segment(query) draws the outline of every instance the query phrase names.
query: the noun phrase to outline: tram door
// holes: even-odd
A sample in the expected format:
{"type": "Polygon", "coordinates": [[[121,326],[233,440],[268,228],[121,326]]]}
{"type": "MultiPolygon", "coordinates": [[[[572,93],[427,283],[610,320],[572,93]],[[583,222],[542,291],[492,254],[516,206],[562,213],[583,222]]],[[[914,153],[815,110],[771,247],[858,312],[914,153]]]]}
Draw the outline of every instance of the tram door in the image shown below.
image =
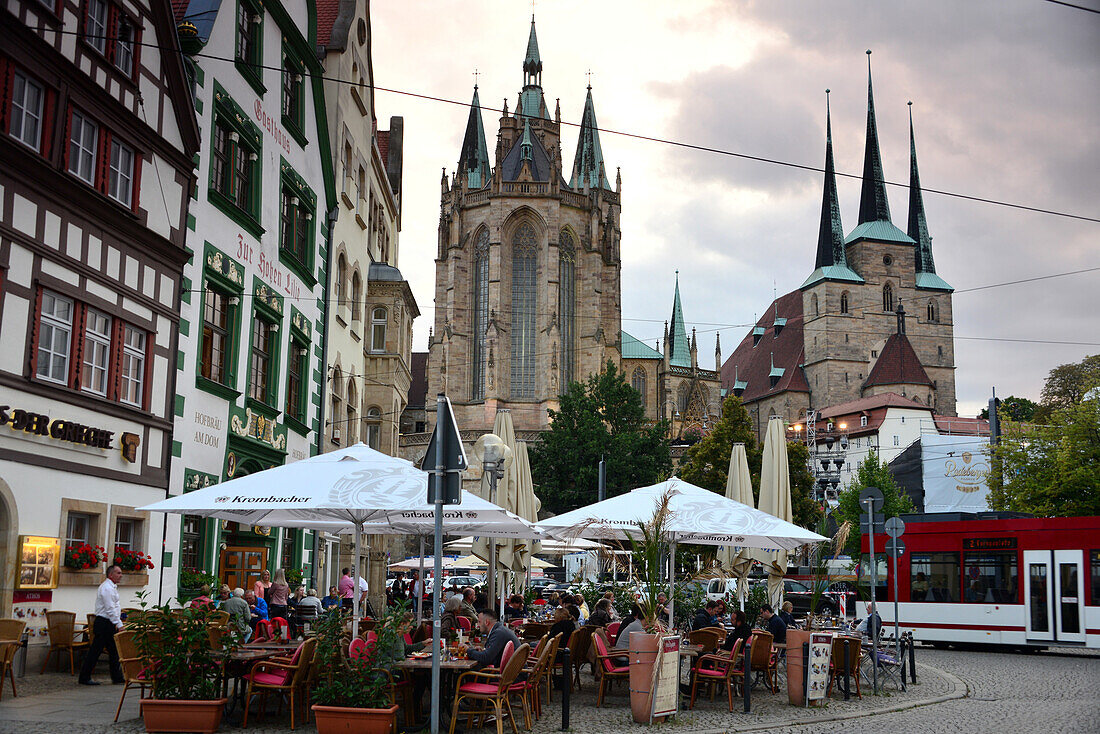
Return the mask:
{"type": "Polygon", "coordinates": [[[1086,642],[1086,632],[1084,626],[1084,603],[1083,550],[1074,550],[1054,550],[1054,580],[1055,602],[1057,609],[1057,640],[1065,642],[1086,642]]]}
{"type": "Polygon", "coordinates": [[[1025,550],[1023,554],[1025,571],[1024,580],[1024,597],[1026,636],[1028,640],[1047,641],[1054,641],[1054,613],[1053,596],[1054,586],[1052,576],[1052,557],[1050,551],[1025,550]]]}

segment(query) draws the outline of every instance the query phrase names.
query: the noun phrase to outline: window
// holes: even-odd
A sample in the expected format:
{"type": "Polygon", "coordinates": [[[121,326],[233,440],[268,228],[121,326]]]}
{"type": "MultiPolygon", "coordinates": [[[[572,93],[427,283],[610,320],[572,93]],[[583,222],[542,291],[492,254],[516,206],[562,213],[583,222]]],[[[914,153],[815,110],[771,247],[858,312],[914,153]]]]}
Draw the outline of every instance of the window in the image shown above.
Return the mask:
{"type": "Polygon", "coordinates": [[[107,396],[108,382],[109,357],[111,349],[111,317],[88,308],[85,315],[85,327],[81,386],[83,390],[103,396],[107,396]]]}
{"type": "Polygon", "coordinates": [[[841,295],[840,307],[840,311],[843,315],[849,313],[849,293],[845,290],[841,295]]]}
{"type": "Polygon", "coordinates": [[[36,376],[50,381],[67,384],[72,336],[73,302],[68,299],[44,290],[41,297],[41,311],[37,352],[36,376]]]}
{"type": "Polygon", "coordinates": [[[481,229],[476,239],[473,284],[473,347],[471,377],[471,400],[482,400],[485,396],[486,331],[488,326],[489,309],[488,300],[488,261],[489,237],[487,229],[481,229]]]}
{"type": "Polygon", "coordinates": [[[512,236],[512,259],[511,362],[511,394],[513,398],[528,399],[535,397],[536,288],[537,241],[535,228],[529,223],[524,221],[512,236]]]}
{"type": "Polygon", "coordinates": [[[116,140],[112,140],[108,187],[108,195],[129,207],[132,203],[132,192],[134,169],[134,151],[126,145],[116,140]]]}
{"type": "Polygon", "coordinates": [[[304,138],[301,132],[303,125],[304,96],[302,68],[297,62],[287,55],[284,48],[284,56],[282,72],[282,111],[283,121],[290,133],[301,142],[304,138]]]}
{"type": "Polygon", "coordinates": [[[13,82],[9,132],[11,136],[36,151],[40,151],[45,96],[44,87],[17,70],[13,73],[13,82]]]}
{"type": "Polygon", "coordinates": [[[251,124],[249,116],[215,83],[214,96],[216,105],[211,142],[210,199],[229,216],[253,235],[258,236],[264,232],[259,223],[259,192],[262,184],[258,172],[261,135],[258,128],[251,124]]]}
{"type": "Polygon", "coordinates": [[[278,340],[276,334],[277,326],[263,318],[256,316],[252,322],[251,349],[249,380],[249,397],[267,405],[273,405],[275,356],[278,340]]]}
{"type": "Polygon", "coordinates": [[[900,445],[900,440],[898,435],[894,435],[893,438],[893,445],[896,447],[900,445]]]}
{"type": "Polygon", "coordinates": [[[136,550],[138,543],[139,521],[134,519],[126,518],[117,518],[114,542],[116,551],[120,549],[131,550],[136,550]]]}
{"type": "Polygon", "coordinates": [[[868,416],[864,415],[860,417],[860,426],[865,428],[868,424],[868,416]]]}
{"type": "MultiPolygon", "coordinates": [[[[338,257],[335,282],[336,309],[338,313],[342,313],[347,306],[345,298],[345,286],[347,278],[347,264],[345,256],[342,252],[338,257]]],[[[284,212],[284,227],[288,215],[284,212]]]]}
{"type": "Polygon", "coordinates": [[[345,425],[347,434],[346,439],[349,446],[356,443],[358,417],[357,404],[357,392],[353,382],[349,380],[347,388],[346,415],[345,425]]]}
{"type": "Polygon", "coordinates": [[[283,537],[281,545],[281,566],[284,568],[290,568],[294,565],[293,560],[293,554],[295,549],[296,531],[288,528],[283,530],[283,537]]]}
{"type": "Polygon", "coordinates": [[[1001,552],[966,553],[964,557],[963,579],[967,582],[963,600],[970,603],[1018,604],[1017,551],[1001,552]]]}
{"type": "Polygon", "coordinates": [[[227,385],[229,381],[229,372],[228,367],[231,345],[229,341],[231,308],[235,307],[230,303],[231,299],[228,295],[208,287],[204,295],[202,338],[202,347],[200,365],[200,376],[220,384],[227,385]]]}
{"type": "Polygon", "coordinates": [[[820,316],[819,299],[817,293],[813,294],[811,299],[812,307],[815,316],[820,316]]]}
{"type": "Polygon", "coordinates": [[[927,307],[927,318],[928,322],[933,323],[938,323],[938,319],[936,310],[935,301],[929,300],[927,307]]]}
{"type": "Polygon", "coordinates": [[[92,534],[93,518],[90,514],[74,512],[69,511],[67,519],[66,540],[65,538],[66,547],[76,546],[84,544],[91,544],[93,539],[92,534]]]}
{"type": "Polygon", "coordinates": [[[266,90],[262,84],[260,64],[262,59],[263,17],[260,8],[247,0],[238,0],[237,13],[237,31],[235,61],[237,68],[258,94],[262,95],[266,90]]]}
{"type": "Polygon", "coordinates": [[[371,352],[378,353],[386,352],[386,332],[387,312],[385,308],[379,307],[372,310],[371,321],[371,352]]]}
{"type": "Polygon", "coordinates": [[[113,64],[121,71],[128,76],[133,76],[133,71],[135,30],[132,24],[125,18],[120,18],[118,24],[114,41],[114,53],[113,64]]]}
{"type": "MultiPolygon", "coordinates": [[[[308,267],[310,262],[309,256],[310,224],[312,213],[304,206],[300,197],[288,186],[284,186],[282,194],[282,229],[280,243],[281,253],[287,253],[297,264],[308,267]]],[[[338,268],[338,298],[342,298],[346,276],[346,263],[343,263],[343,274],[338,268]]]]}
{"type": "Polygon", "coordinates": [[[678,388],[677,399],[677,409],[679,413],[683,414],[687,412],[690,395],[690,387],[688,383],[681,383],[678,388]]]}
{"type": "Polygon", "coordinates": [[[558,304],[561,342],[559,390],[564,394],[568,389],[569,383],[574,379],[575,357],[575,250],[573,235],[568,231],[563,231],[559,238],[559,300],[558,304]]]}
{"type": "Polygon", "coordinates": [[[882,295],[882,299],[883,311],[887,312],[891,312],[895,310],[895,306],[893,289],[891,284],[888,282],[883,286],[882,295]]]}
{"type": "Polygon", "coordinates": [[[288,356],[288,380],[285,410],[287,417],[305,423],[305,400],[303,390],[305,383],[303,378],[306,373],[307,347],[294,338],[292,338],[288,356]]]}
{"type": "Polygon", "coordinates": [[[371,407],[367,410],[365,426],[366,430],[365,442],[372,449],[379,450],[380,440],[382,414],[380,408],[376,407],[371,407]]]}
{"type": "Polygon", "coordinates": [[[1089,604],[1092,606],[1100,606],[1100,550],[1089,550],[1090,568],[1090,578],[1091,594],[1089,604]]]}
{"type": "Polygon", "coordinates": [[[70,127],[68,171],[87,183],[94,184],[95,179],[98,135],[98,126],[85,115],[77,110],[73,110],[70,127]]]}
{"type": "Polygon", "coordinates": [[[959,602],[960,579],[959,554],[955,552],[940,552],[938,553],[914,553],[910,560],[911,573],[910,588],[910,599],[915,602],[959,602]]]}
{"type": "Polygon", "coordinates": [[[633,370],[631,377],[631,385],[640,395],[643,408],[645,408],[647,399],[646,382],[646,373],[643,368],[638,367],[633,370]]]}
{"type": "Polygon", "coordinates": [[[352,322],[359,322],[360,320],[362,302],[361,299],[361,278],[357,269],[352,276],[352,282],[350,306],[351,310],[351,318],[352,322]]]}
{"type": "Polygon", "coordinates": [[[123,346],[120,375],[119,398],[121,402],[137,406],[142,405],[144,396],[143,390],[146,358],[146,333],[126,323],[123,327],[123,346]]]}
{"type": "Polygon", "coordinates": [[[85,26],[84,31],[86,40],[90,45],[101,53],[106,55],[107,17],[108,9],[105,0],[88,0],[86,9],[85,26]]]}
{"type": "Polygon", "coordinates": [[[188,569],[200,569],[202,565],[202,518],[194,515],[184,515],[181,522],[181,539],[180,562],[181,568],[188,569]]]}

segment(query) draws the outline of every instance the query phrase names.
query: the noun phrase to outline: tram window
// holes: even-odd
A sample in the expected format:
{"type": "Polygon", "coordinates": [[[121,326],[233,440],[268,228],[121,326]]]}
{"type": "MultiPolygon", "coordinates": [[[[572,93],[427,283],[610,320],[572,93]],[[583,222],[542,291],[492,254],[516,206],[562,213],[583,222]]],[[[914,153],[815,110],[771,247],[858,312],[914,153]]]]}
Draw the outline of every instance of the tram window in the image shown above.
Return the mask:
{"type": "Polygon", "coordinates": [[[1091,588],[1090,605],[1095,606],[1100,606],[1100,550],[1090,550],[1090,582],[1091,588]]]}
{"type": "Polygon", "coordinates": [[[1018,603],[1017,552],[1001,552],[967,553],[964,560],[964,601],[972,603],[988,603],[1011,604],[1018,603]]]}
{"type": "Polygon", "coordinates": [[[958,602],[960,585],[959,572],[959,552],[940,552],[938,553],[914,553],[911,558],[910,600],[916,602],[958,602]]]}

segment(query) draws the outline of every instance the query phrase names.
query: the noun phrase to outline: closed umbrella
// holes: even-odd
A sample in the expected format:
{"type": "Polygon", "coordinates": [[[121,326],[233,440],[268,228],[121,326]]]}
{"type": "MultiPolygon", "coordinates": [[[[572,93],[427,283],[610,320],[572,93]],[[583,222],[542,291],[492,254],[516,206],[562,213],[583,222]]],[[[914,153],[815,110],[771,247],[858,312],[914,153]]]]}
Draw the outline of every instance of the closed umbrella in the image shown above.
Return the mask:
{"type": "MultiPolygon", "coordinates": [[[[515,465],[518,479],[516,506],[510,510],[519,517],[533,524],[537,523],[541,503],[535,495],[526,442],[516,441],[515,465]]],[[[514,545],[514,557],[513,568],[518,572],[529,573],[533,556],[541,551],[539,540],[531,539],[514,545]]]]}
{"type": "MultiPolygon", "coordinates": [[[[515,545],[499,538],[480,534],[474,543],[473,552],[488,561],[492,567],[492,572],[489,576],[490,591],[496,596],[498,591],[495,583],[496,573],[514,569],[515,545]]],[[[490,497],[491,491],[489,477],[483,472],[479,492],[480,496],[504,508],[515,508],[519,482],[515,459],[506,468],[503,476],[497,481],[495,495],[490,497]]],[[[505,409],[498,409],[495,415],[493,433],[500,438],[511,451],[514,458],[516,451],[516,442],[511,412],[505,409]]]]}
{"type": "MultiPolygon", "coordinates": [[[[725,494],[726,497],[750,507],[754,505],[751,477],[747,461],[746,449],[743,443],[735,443],[732,449],[725,494]]],[[[743,610],[747,594],[747,581],[753,562],[752,554],[745,548],[738,549],[733,546],[723,546],[718,552],[717,557],[723,568],[728,570],[737,580],[737,594],[741,609],[743,610]]]]}
{"type": "MultiPolygon", "coordinates": [[[[787,450],[783,418],[772,415],[768,424],[763,448],[760,491],[758,509],[787,522],[792,522],[792,508],[787,450]]],[[[768,574],[768,599],[774,609],[778,610],[783,600],[783,581],[787,568],[787,552],[782,550],[777,552],[761,553],[757,552],[752,555],[763,564],[768,574]]]]}

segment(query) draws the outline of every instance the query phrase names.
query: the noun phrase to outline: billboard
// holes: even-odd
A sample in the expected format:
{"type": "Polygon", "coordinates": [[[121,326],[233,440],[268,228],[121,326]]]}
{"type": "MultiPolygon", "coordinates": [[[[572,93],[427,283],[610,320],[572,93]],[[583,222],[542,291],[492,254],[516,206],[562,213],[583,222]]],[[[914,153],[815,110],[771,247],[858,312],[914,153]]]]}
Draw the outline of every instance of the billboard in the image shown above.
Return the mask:
{"type": "Polygon", "coordinates": [[[988,512],[988,479],[990,471],[989,438],[970,436],[925,434],[921,436],[921,453],[925,512],[988,512]]]}

